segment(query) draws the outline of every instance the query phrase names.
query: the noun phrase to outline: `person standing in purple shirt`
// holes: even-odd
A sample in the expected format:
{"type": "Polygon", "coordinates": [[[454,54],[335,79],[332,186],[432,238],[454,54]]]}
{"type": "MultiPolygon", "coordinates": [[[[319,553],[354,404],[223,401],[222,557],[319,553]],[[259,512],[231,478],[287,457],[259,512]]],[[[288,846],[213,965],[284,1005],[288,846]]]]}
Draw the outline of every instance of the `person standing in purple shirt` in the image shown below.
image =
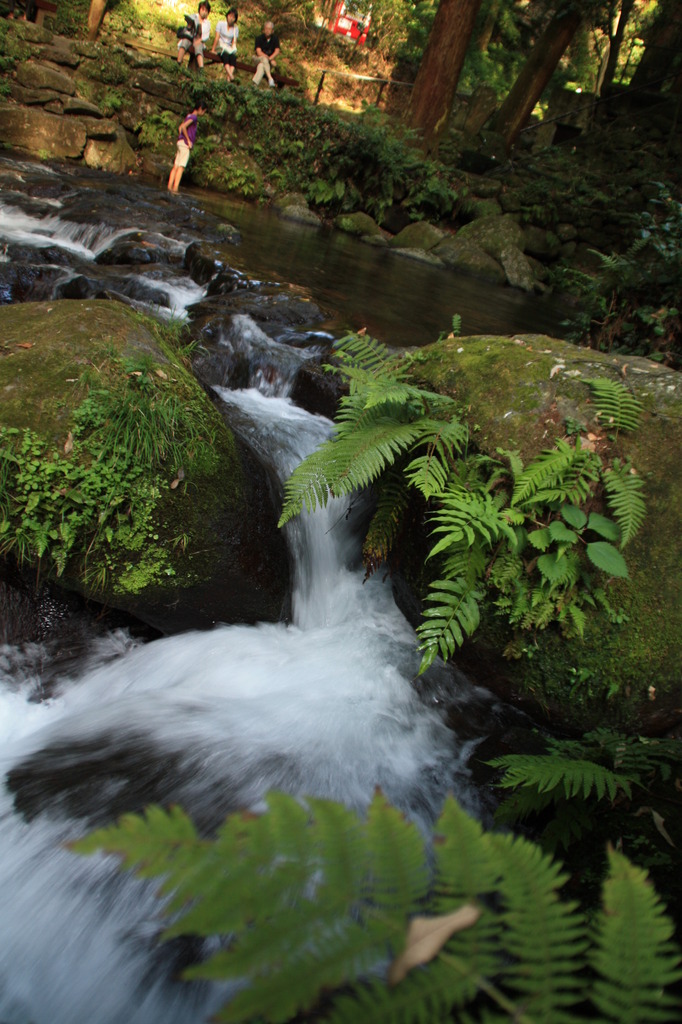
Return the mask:
{"type": "Polygon", "coordinates": [[[177,143],[177,150],[174,164],[170,174],[167,189],[177,194],[182,176],[189,159],[190,152],[194,145],[198,126],[198,118],[207,112],[208,108],[206,101],[200,100],[191,113],[187,115],[180,125],[177,143]]]}

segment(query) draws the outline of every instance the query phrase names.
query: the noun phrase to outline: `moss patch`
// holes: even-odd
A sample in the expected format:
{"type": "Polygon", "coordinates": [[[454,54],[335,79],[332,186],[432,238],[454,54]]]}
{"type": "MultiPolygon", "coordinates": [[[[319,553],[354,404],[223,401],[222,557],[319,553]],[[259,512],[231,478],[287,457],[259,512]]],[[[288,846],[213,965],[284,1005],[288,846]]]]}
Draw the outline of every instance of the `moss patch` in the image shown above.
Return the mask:
{"type": "Polygon", "coordinates": [[[628,459],[645,483],[646,517],[641,531],[624,550],[631,578],[611,583],[608,599],[621,611],[621,621],[613,624],[596,612],[589,618],[583,639],[567,641],[552,629],[524,638],[525,656],[513,662],[499,658],[511,635],[500,619],[487,619],[462,654],[468,670],[493,688],[499,679],[509,692],[526,693],[551,717],[580,729],[607,723],[636,730],[656,731],[682,716],[682,585],[679,568],[682,563],[682,475],[679,470],[679,452],[682,445],[682,381],[678,374],[645,359],[605,356],[542,336],[512,337],[450,338],[414,353],[414,375],[427,386],[456,397],[465,409],[477,446],[493,456],[498,448],[519,450],[524,463],[564,434],[571,422],[583,424],[586,436],[591,431],[604,462],[613,458],[628,459]],[[610,434],[599,424],[587,379],[604,376],[625,383],[645,407],[641,425],[635,433],[610,434]],[[477,662],[485,667],[486,679],[476,672],[477,662]]]}
{"type": "MultiPolygon", "coordinates": [[[[90,596],[104,597],[115,604],[121,595],[194,583],[217,554],[213,526],[219,514],[243,515],[244,489],[243,473],[232,434],[171,345],[171,330],[121,304],[109,301],[63,302],[3,306],[0,317],[3,341],[0,359],[0,427],[9,428],[4,435],[4,449],[12,472],[23,465],[21,500],[3,501],[1,511],[4,550],[12,550],[23,562],[42,562],[42,572],[62,574],[64,582],[90,596]],[[178,443],[147,458],[130,456],[129,445],[136,442],[136,414],[171,408],[170,433],[181,434],[178,443]],[[130,421],[116,421],[116,411],[131,398],[130,421]],[[40,499],[32,512],[33,495],[40,499]],[[135,387],[141,402],[135,404],[135,387]]],[[[156,442],[153,419],[146,436],[156,442]]]]}

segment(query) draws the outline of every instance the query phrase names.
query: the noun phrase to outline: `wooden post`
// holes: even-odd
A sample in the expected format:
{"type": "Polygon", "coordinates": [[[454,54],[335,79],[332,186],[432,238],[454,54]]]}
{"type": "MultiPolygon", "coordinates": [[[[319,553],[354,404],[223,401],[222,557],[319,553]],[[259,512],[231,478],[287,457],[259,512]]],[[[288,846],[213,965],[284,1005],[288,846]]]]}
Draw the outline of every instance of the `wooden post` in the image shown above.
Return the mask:
{"type": "Polygon", "coordinates": [[[323,84],[325,79],[326,71],[322,71],[322,73],[318,85],[316,93],[314,100],[314,104],[318,104],[319,97],[322,90],[323,84]]]}

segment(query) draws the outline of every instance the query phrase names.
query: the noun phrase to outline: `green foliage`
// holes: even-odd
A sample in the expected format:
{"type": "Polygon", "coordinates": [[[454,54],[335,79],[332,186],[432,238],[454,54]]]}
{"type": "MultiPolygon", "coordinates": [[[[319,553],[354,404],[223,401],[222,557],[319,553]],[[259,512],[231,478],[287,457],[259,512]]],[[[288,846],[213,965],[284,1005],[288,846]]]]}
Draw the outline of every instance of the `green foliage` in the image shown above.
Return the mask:
{"type": "Polygon", "coordinates": [[[176,139],[180,120],[178,116],[169,111],[163,110],[149,115],[144,121],[136,126],[139,133],[139,139],[142,145],[155,149],[166,147],[176,139]]]}
{"type": "Polygon", "coordinates": [[[90,0],[71,0],[67,3],[62,0],[57,5],[55,29],[58,34],[71,38],[83,38],[87,33],[87,22],[90,0]]]}
{"type": "Polygon", "coordinates": [[[454,181],[442,166],[424,158],[412,145],[409,133],[400,138],[374,119],[362,118],[345,119],[329,109],[314,105],[285,90],[276,95],[257,90],[231,89],[221,81],[211,87],[211,111],[216,120],[227,118],[239,125],[249,150],[267,179],[277,190],[303,192],[309,201],[333,214],[361,209],[380,220],[398,193],[405,207],[415,219],[440,219],[452,213],[457,197],[454,181]]]}
{"type": "MultiPolygon", "coordinates": [[[[333,436],[303,462],[286,483],[280,527],[303,510],[326,504],[330,495],[342,496],[373,485],[378,500],[363,550],[368,573],[389,559],[410,503],[410,490],[426,502],[432,542],[426,565],[433,561],[435,577],[425,598],[424,622],[418,627],[423,673],[439,654],[447,660],[477,628],[483,601],[522,632],[542,630],[556,622],[566,637],[582,636],[588,614],[601,610],[614,624],[621,617],[611,606],[599,572],[607,579],[628,577],[628,568],[620,551],[642,522],[644,507],[641,492],[617,461],[609,468],[596,452],[582,448],[579,434],[573,443],[561,439],[524,466],[517,452],[500,452],[506,462],[470,454],[468,431],[453,400],[410,384],[411,360],[362,335],[350,335],[336,344],[337,365],[328,368],[344,377],[350,393],[341,399],[333,436]],[[605,499],[616,519],[593,510],[587,513],[579,506],[605,499]]],[[[634,412],[615,387],[598,388],[599,406],[618,416],[618,425],[633,424],[634,412]]],[[[516,657],[517,645],[514,641],[505,653],[516,657]]],[[[453,333],[460,325],[453,317],[453,333]]]]}
{"type": "MultiPolygon", "coordinates": [[[[545,849],[554,852],[559,847],[566,848],[589,835],[596,819],[605,815],[596,805],[605,803],[607,810],[622,802],[632,803],[635,790],[651,790],[653,785],[671,780],[674,765],[682,764],[682,751],[675,741],[646,739],[622,735],[606,729],[598,729],[586,734],[581,740],[546,738],[547,753],[543,755],[505,755],[488,763],[504,771],[498,784],[503,790],[512,790],[512,796],[502,803],[495,814],[498,823],[513,824],[535,818],[541,825],[541,841],[545,849]],[[549,807],[552,811],[551,818],[546,814],[549,807]]],[[[609,838],[615,841],[619,837],[615,829],[609,838]]]]}
{"type": "Polygon", "coordinates": [[[602,906],[591,929],[576,904],[561,898],[566,876],[540,849],[523,838],[487,833],[449,797],[435,829],[435,843],[429,856],[419,830],[377,794],[363,819],[331,801],[273,794],[263,815],[237,813],[228,818],[212,840],[202,839],[183,811],[149,808],[144,818],[130,815],[74,844],[75,851],[88,854],[100,848],[123,857],[123,865],[148,878],[160,878],[168,921],[164,939],[187,933],[221,940],[208,959],[184,971],[187,978],[238,981],[237,991],[215,1019],[235,1022],[262,1021],[282,1024],[302,1012],[338,1024],[395,1020],[404,1023],[447,1020],[476,1005],[476,1019],[520,1022],[663,1021],[675,1005],[670,989],[682,976],[679,953],[672,940],[673,927],[645,874],[611,850],[602,906]],[[427,941],[414,937],[418,927],[426,929],[427,941]]]}
{"type": "Polygon", "coordinates": [[[616,432],[621,430],[628,431],[636,430],[639,425],[642,408],[641,404],[624,385],[606,378],[587,379],[592,393],[593,400],[598,410],[598,416],[603,424],[616,432]]]}
{"type": "Polygon", "coordinates": [[[594,279],[584,275],[573,279],[584,300],[584,311],[571,322],[570,340],[577,340],[604,351],[614,351],[644,355],[664,362],[676,368],[682,367],[682,316],[679,309],[679,268],[682,257],[682,203],[674,197],[666,184],[658,181],[658,196],[638,218],[637,236],[625,253],[606,256],[600,253],[601,273],[594,279]]]}
{"type": "Polygon", "coordinates": [[[645,504],[642,495],[643,483],[629,462],[623,463],[616,459],[611,466],[604,471],[603,480],[609,506],[613,513],[621,531],[621,547],[625,546],[636,533],[640,527],[645,515],[645,504]]]}
{"type": "Polygon", "coordinates": [[[29,429],[0,428],[0,554],[12,554],[18,561],[42,564],[46,570],[61,576],[70,558],[76,558],[87,577],[87,557],[96,550],[107,564],[113,564],[114,550],[127,554],[156,539],[153,523],[154,511],[171,478],[185,475],[185,467],[209,467],[213,462],[214,431],[203,407],[170,377],[170,363],[164,369],[146,359],[136,362],[112,362],[106,373],[100,373],[94,385],[83,379],[88,392],[74,412],[71,429],[61,450],[29,429]]]}
{"type": "Polygon", "coordinates": [[[399,355],[389,355],[385,346],[359,335],[352,335],[338,341],[335,348],[338,365],[327,368],[343,375],[348,382],[350,394],[341,399],[334,435],[296,469],[285,485],[285,501],[279,525],[283,525],[305,508],[310,511],[327,503],[329,496],[348,495],[371,484],[399,459],[404,460],[402,471],[411,484],[427,497],[441,488],[448,463],[467,444],[467,428],[455,418],[456,403],[449,398],[422,390],[406,382],[408,366],[399,355]]]}

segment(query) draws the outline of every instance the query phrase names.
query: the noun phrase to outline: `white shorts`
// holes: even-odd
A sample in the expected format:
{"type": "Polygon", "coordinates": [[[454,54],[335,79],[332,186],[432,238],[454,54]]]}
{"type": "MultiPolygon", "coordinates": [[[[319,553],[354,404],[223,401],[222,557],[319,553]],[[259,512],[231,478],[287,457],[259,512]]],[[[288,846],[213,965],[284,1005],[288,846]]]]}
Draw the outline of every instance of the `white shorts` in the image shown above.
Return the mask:
{"type": "Polygon", "coordinates": [[[187,166],[191,150],[190,148],[184,140],[178,140],[174,166],[185,168],[187,166]]]}

